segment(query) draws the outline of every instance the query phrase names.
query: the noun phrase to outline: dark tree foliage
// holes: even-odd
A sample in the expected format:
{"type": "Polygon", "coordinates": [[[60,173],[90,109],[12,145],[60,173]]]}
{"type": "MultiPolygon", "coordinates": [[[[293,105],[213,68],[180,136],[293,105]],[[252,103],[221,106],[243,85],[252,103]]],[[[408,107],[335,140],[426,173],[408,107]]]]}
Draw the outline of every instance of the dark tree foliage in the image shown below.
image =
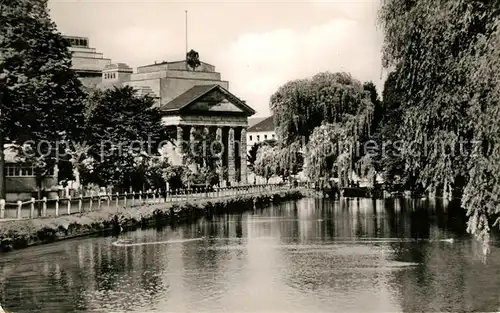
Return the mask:
{"type": "Polygon", "coordinates": [[[68,50],[68,44],[57,30],[47,11],[47,0],[10,0],[0,2],[0,101],[0,118],[1,146],[3,141],[31,147],[28,162],[35,163],[39,181],[48,168],[53,168],[56,161],[57,147],[62,147],[61,140],[71,140],[79,136],[83,125],[83,108],[82,99],[84,95],[80,82],[71,68],[71,54],[68,50]]]}
{"type": "Polygon", "coordinates": [[[199,59],[199,53],[192,49],[187,53],[186,57],[186,61],[188,66],[193,70],[194,70],[201,65],[201,63],[199,59]]]}
{"type": "Polygon", "coordinates": [[[163,178],[165,181],[169,183],[170,188],[173,190],[177,190],[181,188],[185,188],[186,187],[183,182],[183,179],[184,173],[188,171],[188,168],[184,166],[169,166],[164,173],[163,178]]]}
{"type": "Polygon", "coordinates": [[[345,115],[356,115],[367,106],[370,100],[364,92],[363,85],[349,74],[324,72],[316,75],[309,79],[291,81],[280,87],[271,97],[270,105],[274,116],[276,131],[283,145],[288,145],[294,142],[303,140],[307,144],[314,129],[324,123],[335,123],[343,119],[345,115]]]}
{"type": "Polygon", "coordinates": [[[142,181],[138,182],[145,170],[145,162],[151,157],[159,154],[158,150],[160,146],[170,140],[161,124],[161,112],[153,106],[155,100],[148,96],[137,96],[135,90],[131,87],[127,86],[120,88],[109,89],[94,95],[94,99],[98,101],[88,115],[85,143],[89,147],[88,156],[91,160],[89,167],[83,167],[82,172],[85,183],[95,183],[102,186],[112,186],[120,188],[127,188],[133,185],[142,185],[142,181]]]}
{"type": "Polygon", "coordinates": [[[490,227],[500,223],[500,183],[499,179],[500,165],[500,129],[498,121],[500,117],[500,83],[499,79],[500,65],[499,51],[500,45],[500,2],[475,0],[413,1],[386,0],[380,11],[380,18],[385,37],[383,55],[386,67],[397,68],[395,80],[401,91],[402,120],[398,130],[404,142],[420,149],[408,147],[403,154],[410,175],[416,178],[423,186],[431,188],[440,185],[459,191],[455,194],[462,197],[462,204],[469,214],[468,230],[487,243],[490,227]]]}
{"type": "Polygon", "coordinates": [[[371,137],[375,132],[378,126],[382,121],[383,117],[385,113],[383,107],[383,105],[379,97],[376,87],[372,81],[363,83],[363,89],[367,92],[369,92],[370,98],[373,105],[373,114],[371,123],[370,130],[368,137],[371,137]]]}
{"type": "Polygon", "coordinates": [[[411,176],[405,172],[405,163],[401,153],[402,144],[398,135],[398,131],[402,122],[401,101],[401,95],[402,91],[397,88],[397,73],[392,71],[388,76],[384,84],[384,88],[382,94],[383,98],[381,110],[382,117],[376,128],[375,137],[380,146],[384,145],[384,148],[378,159],[379,163],[377,169],[384,173],[384,178],[390,182],[396,182],[396,176],[400,177],[402,183],[409,189],[413,189],[415,182],[411,180],[411,176]]]}

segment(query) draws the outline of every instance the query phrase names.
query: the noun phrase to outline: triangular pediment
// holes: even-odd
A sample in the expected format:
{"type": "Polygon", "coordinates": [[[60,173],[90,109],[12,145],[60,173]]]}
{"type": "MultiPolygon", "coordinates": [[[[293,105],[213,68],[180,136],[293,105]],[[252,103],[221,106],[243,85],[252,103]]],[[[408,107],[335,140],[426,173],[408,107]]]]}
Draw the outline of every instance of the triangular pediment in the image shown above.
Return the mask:
{"type": "Polygon", "coordinates": [[[220,112],[233,112],[242,113],[246,112],[226,98],[222,98],[214,101],[214,99],[200,99],[186,107],[185,110],[194,111],[220,112]]]}
{"type": "Polygon", "coordinates": [[[253,110],[247,106],[240,100],[235,96],[230,93],[226,90],[221,87],[217,87],[212,89],[195,100],[183,108],[182,111],[186,112],[190,111],[203,112],[214,112],[221,113],[225,112],[230,113],[240,113],[245,114],[252,113],[253,110]]]}
{"type": "Polygon", "coordinates": [[[220,113],[224,112],[231,113],[240,113],[249,116],[255,114],[255,111],[243,101],[219,85],[197,85],[165,104],[161,106],[161,110],[170,114],[176,114],[192,112],[209,112],[220,113]]]}

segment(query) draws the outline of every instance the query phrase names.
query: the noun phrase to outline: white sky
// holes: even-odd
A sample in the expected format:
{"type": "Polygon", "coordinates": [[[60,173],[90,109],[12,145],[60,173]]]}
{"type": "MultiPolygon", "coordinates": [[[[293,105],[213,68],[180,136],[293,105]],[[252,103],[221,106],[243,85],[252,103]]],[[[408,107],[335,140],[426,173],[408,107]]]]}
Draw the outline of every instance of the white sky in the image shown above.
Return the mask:
{"type": "Polygon", "coordinates": [[[63,34],[89,37],[90,45],[115,62],[127,63],[133,68],[158,61],[173,61],[185,59],[185,10],[188,10],[188,48],[199,52],[201,61],[215,65],[223,80],[229,81],[229,90],[257,110],[256,116],[269,116],[269,98],[279,87],[290,80],[308,77],[323,71],[347,71],[363,82],[371,79],[381,90],[381,55],[382,35],[376,23],[379,0],[350,1],[255,1],[251,2],[235,1],[194,1],[110,0],[106,1],[86,0],[48,0],[52,17],[63,34]]]}

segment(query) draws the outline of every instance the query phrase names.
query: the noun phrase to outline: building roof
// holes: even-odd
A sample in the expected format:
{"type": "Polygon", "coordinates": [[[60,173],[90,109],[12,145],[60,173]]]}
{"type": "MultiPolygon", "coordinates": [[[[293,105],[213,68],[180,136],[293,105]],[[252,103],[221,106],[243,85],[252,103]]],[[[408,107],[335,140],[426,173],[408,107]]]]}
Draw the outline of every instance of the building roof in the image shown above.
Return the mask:
{"type": "Polygon", "coordinates": [[[251,127],[259,123],[267,118],[268,117],[256,117],[254,118],[248,118],[248,126],[251,127]]]}
{"type": "Polygon", "coordinates": [[[274,118],[273,116],[269,116],[260,122],[248,128],[247,132],[267,132],[274,131],[275,129],[274,122],[274,118]]]}
{"type": "Polygon", "coordinates": [[[129,72],[133,72],[132,68],[126,64],[124,63],[115,63],[107,65],[104,69],[104,71],[113,70],[120,70],[129,72]]]}
{"type": "Polygon", "coordinates": [[[158,98],[157,96],[150,86],[141,86],[139,87],[135,87],[135,88],[137,91],[137,95],[141,96],[148,95],[154,98],[158,98]]]}
{"type": "MultiPolygon", "coordinates": [[[[181,60],[179,61],[166,61],[158,62],[151,64],[140,66],[138,68],[152,67],[162,65],[175,64],[187,62],[185,60],[181,60]]],[[[201,64],[205,64],[210,66],[214,66],[213,65],[205,62],[202,62],[200,61],[201,64]]]]}
{"type": "Polygon", "coordinates": [[[186,106],[202,96],[212,90],[216,85],[209,84],[211,85],[197,85],[193,87],[169,102],[161,106],[161,109],[167,111],[180,109],[186,106]]]}
{"type": "Polygon", "coordinates": [[[197,85],[193,87],[169,102],[161,106],[160,109],[163,111],[178,111],[186,107],[210,92],[214,90],[218,90],[222,92],[231,102],[237,105],[243,109],[243,110],[251,115],[256,112],[244,102],[219,85],[215,84],[210,84],[208,85],[197,85]]]}

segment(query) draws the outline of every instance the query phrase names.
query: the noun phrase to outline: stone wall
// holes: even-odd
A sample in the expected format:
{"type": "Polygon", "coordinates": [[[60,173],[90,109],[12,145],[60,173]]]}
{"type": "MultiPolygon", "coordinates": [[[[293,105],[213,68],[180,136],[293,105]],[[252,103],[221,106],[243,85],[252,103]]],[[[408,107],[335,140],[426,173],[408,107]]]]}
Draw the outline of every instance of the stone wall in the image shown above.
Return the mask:
{"type": "Polygon", "coordinates": [[[186,61],[179,61],[175,62],[161,62],[161,63],[144,66],[137,69],[137,73],[148,73],[161,71],[174,70],[179,71],[202,72],[208,73],[209,72],[215,72],[215,66],[202,62],[201,62],[200,66],[193,71],[191,68],[187,68],[186,61]]]}
{"type": "Polygon", "coordinates": [[[75,57],[73,58],[72,59],[72,68],[76,70],[102,71],[106,66],[111,64],[111,60],[110,59],[88,58],[83,58],[75,57]]]}
{"type": "Polygon", "coordinates": [[[159,72],[143,73],[136,73],[132,74],[130,80],[136,82],[134,81],[150,80],[154,80],[167,77],[167,75],[166,71],[157,71],[159,72]]]}
{"type": "Polygon", "coordinates": [[[123,84],[133,87],[138,87],[149,86],[156,96],[160,96],[160,80],[158,79],[153,79],[149,80],[145,80],[135,81],[126,82],[123,84]]]}
{"type": "Polygon", "coordinates": [[[221,74],[216,72],[206,72],[188,71],[174,70],[170,70],[166,72],[166,76],[172,78],[197,79],[195,80],[211,80],[220,81],[221,79],[221,74]]]}

